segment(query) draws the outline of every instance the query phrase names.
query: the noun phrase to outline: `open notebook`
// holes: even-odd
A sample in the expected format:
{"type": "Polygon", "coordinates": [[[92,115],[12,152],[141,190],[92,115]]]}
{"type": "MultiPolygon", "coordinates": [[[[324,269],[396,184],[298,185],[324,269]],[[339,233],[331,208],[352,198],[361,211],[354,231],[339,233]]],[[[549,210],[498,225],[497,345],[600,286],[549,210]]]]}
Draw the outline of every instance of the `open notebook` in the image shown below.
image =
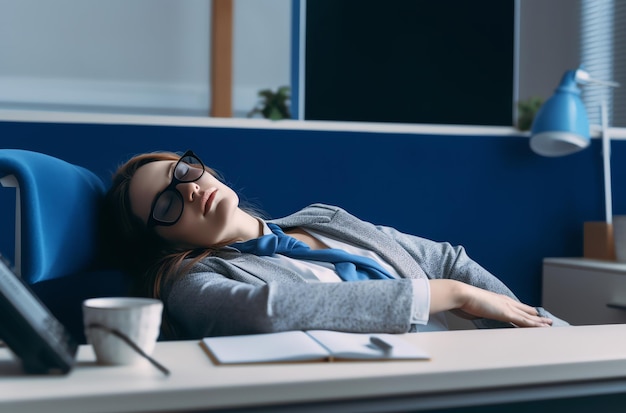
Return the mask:
{"type": "Polygon", "coordinates": [[[252,363],[264,363],[294,361],[370,360],[426,360],[430,357],[425,351],[399,336],[391,334],[363,334],[321,330],[311,330],[307,331],[292,331],[263,334],[202,338],[202,343],[218,363],[225,364],[252,363]]]}

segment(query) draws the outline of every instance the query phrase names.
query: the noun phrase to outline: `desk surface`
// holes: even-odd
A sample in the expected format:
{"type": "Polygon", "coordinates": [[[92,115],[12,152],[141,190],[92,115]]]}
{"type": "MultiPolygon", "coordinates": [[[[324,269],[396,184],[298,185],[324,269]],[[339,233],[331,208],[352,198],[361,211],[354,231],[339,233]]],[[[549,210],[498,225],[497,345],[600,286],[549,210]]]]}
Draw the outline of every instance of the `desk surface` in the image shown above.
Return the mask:
{"type": "Polygon", "coordinates": [[[543,259],[544,265],[557,266],[569,268],[585,268],[595,270],[602,270],[622,273],[626,272],[626,262],[621,262],[586,258],[580,257],[548,257],[543,259]]]}
{"type": "Polygon", "coordinates": [[[158,343],[153,356],[173,372],[168,378],[148,363],[131,366],[97,366],[91,346],[80,346],[75,368],[67,376],[25,376],[7,348],[0,349],[0,411],[39,412],[163,411],[261,406],[289,403],[336,402],[350,400],[402,398],[415,409],[453,406],[472,403],[471,397],[515,401],[599,392],[626,392],[626,325],[605,325],[550,328],[452,331],[411,334],[402,336],[429,352],[432,357],[430,361],[328,362],[227,366],[214,365],[197,341],[166,342],[158,343]]]}

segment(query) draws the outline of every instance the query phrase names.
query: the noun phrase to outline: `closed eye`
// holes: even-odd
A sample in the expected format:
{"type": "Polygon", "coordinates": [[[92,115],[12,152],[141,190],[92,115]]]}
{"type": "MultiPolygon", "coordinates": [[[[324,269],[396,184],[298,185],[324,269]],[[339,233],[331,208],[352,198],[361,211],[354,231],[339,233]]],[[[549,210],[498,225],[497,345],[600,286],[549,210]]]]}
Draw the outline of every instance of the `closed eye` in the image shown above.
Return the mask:
{"type": "Polygon", "coordinates": [[[174,190],[168,190],[160,195],[155,205],[153,215],[155,219],[166,222],[173,222],[178,219],[182,211],[182,200],[179,194],[174,190]]]}
{"type": "Polygon", "coordinates": [[[176,168],[175,173],[175,175],[176,179],[181,180],[185,180],[185,178],[189,173],[190,169],[189,165],[183,162],[180,162],[176,168]]]}
{"type": "Polygon", "coordinates": [[[154,210],[155,215],[162,216],[160,217],[167,216],[168,211],[170,211],[173,203],[173,198],[169,190],[161,195],[158,199],[156,204],[154,210]]]}

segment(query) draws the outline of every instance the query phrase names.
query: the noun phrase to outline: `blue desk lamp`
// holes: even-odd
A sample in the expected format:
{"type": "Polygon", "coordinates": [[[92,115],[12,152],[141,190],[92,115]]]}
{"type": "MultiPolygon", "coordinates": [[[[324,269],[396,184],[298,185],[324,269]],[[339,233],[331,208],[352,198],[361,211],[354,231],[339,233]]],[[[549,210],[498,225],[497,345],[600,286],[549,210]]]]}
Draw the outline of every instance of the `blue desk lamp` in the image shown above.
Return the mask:
{"type": "MultiPolygon", "coordinates": [[[[590,128],[586,109],[581,99],[579,85],[595,84],[613,87],[618,87],[618,83],[593,79],[582,67],[565,72],[553,96],[544,103],[537,113],[531,129],[530,147],[537,154],[550,157],[569,155],[585,148],[590,145],[590,128]]],[[[585,223],[585,257],[615,260],[612,226],[612,211],[610,161],[610,149],[606,103],[602,102],[601,107],[603,150],[606,222],[591,222],[585,223]]]]}

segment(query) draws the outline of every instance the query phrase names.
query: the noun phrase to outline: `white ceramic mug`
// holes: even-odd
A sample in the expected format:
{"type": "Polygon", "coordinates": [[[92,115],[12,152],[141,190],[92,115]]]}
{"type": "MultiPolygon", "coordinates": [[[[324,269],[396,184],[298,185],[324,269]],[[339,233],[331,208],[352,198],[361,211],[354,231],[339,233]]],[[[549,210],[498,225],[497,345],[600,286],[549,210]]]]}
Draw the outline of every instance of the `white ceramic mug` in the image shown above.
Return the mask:
{"type": "Polygon", "coordinates": [[[132,364],[142,359],[144,357],[118,334],[124,335],[146,354],[150,355],[154,349],[159,335],[163,305],[160,300],[147,298],[119,297],[90,298],[83,302],[83,316],[84,328],[87,342],[93,346],[97,361],[101,364],[113,365],[132,364]]]}

